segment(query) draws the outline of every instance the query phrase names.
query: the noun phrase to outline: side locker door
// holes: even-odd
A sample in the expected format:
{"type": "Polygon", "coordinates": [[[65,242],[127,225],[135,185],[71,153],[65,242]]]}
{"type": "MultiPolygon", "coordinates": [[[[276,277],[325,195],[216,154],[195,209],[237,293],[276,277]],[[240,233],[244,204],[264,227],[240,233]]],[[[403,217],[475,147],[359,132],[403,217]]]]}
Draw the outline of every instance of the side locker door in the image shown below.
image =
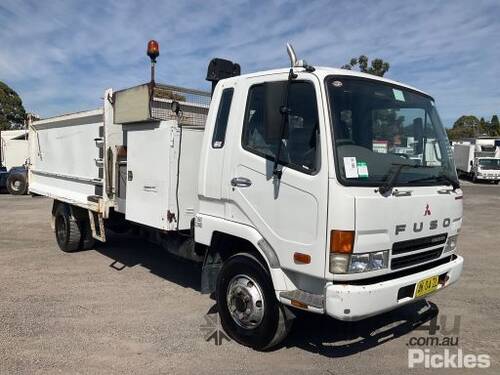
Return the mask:
{"type": "Polygon", "coordinates": [[[169,184],[169,160],[171,131],[166,122],[136,125],[134,129],[128,130],[127,135],[128,158],[127,165],[126,219],[138,223],[161,229],[167,229],[167,222],[166,217],[168,204],[169,184]]]}
{"type": "Polygon", "coordinates": [[[279,112],[280,100],[275,99],[280,87],[286,87],[287,73],[274,77],[277,91],[273,91],[273,86],[262,81],[269,81],[269,76],[252,78],[247,81],[247,88],[240,87],[242,94],[238,98],[246,102],[246,108],[239,117],[238,134],[231,134],[231,157],[228,169],[229,175],[223,182],[229,184],[227,210],[228,218],[252,226],[258,230],[276,252],[282,268],[323,276],[325,267],[328,170],[326,154],[325,122],[321,108],[321,93],[318,79],[309,73],[302,73],[294,80],[290,89],[288,107],[290,111],[289,121],[281,147],[280,168],[282,173],[281,180],[273,176],[273,164],[280,136],[281,116],[269,116],[270,110],[279,112]],[[310,256],[311,260],[309,264],[295,263],[294,252],[304,253],[310,256]],[[270,103],[273,108],[268,108],[270,103]]]}

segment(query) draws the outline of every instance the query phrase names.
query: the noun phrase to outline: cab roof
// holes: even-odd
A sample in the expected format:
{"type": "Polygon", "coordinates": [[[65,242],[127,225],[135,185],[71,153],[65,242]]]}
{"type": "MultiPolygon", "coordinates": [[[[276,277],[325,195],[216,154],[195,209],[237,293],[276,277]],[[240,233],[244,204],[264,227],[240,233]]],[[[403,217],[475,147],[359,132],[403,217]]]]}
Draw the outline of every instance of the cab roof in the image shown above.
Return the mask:
{"type": "MultiPolygon", "coordinates": [[[[321,80],[330,75],[349,76],[369,79],[399,86],[412,90],[432,98],[432,96],[427,93],[412,86],[396,81],[374,75],[351,70],[327,67],[315,67],[315,70],[312,74],[316,75],[321,80]]],[[[229,82],[233,80],[237,80],[243,78],[249,78],[279,74],[288,73],[290,68],[283,68],[277,69],[255,72],[256,73],[249,73],[223,80],[229,82]]],[[[305,71],[305,68],[294,68],[295,72],[305,71]]]]}

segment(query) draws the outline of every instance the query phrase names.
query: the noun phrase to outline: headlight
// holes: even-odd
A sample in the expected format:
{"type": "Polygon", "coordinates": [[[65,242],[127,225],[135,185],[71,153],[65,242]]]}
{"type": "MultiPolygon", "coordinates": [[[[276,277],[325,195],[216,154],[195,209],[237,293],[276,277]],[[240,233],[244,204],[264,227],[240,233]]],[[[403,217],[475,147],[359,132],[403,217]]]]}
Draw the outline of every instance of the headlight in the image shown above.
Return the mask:
{"type": "Polygon", "coordinates": [[[389,251],[387,250],[370,254],[370,270],[376,270],[383,269],[388,267],[388,257],[389,251]]]}
{"type": "Polygon", "coordinates": [[[333,273],[356,273],[372,271],[383,269],[388,267],[388,250],[383,251],[359,254],[330,254],[330,271],[333,273]]]}
{"type": "Polygon", "coordinates": [[[444,252],[449,252],[455,250],[457,245],[458,233],[457,235],[449,236],[446,243],[444,248],[444,252]]]}
{"type": "Polygon", "coordinates": [[[365,272],[368,268],[370,264],[370,256],[367,252],[366,254],[355,254],[351,255],[351,259],[349,267],[349,273],[352,273],[365,272]]]}

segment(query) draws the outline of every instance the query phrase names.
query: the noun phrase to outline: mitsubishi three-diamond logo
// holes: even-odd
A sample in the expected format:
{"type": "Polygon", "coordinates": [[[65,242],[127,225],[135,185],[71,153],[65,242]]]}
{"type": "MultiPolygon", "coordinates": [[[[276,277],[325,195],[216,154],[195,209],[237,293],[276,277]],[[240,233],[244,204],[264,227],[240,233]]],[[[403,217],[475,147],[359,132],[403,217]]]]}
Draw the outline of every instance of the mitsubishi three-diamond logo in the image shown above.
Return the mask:
{"type": "Polygon", "coordinates": [[[228,335],[223,331],[220,320],[219,314],[208,314],[204,316],[205,322],[204,324],[200,325],[200,330],[204,333],[204,337],[207,342],[213,340],[216,346],[220,346],[224,340],[231,341],[228,335]]]}
{"type": "Polygon", "coordinates": [[[430,216],[431,214],[431,212],[429,204],[427,204],[425,208],[424,216],[430,216]]]}

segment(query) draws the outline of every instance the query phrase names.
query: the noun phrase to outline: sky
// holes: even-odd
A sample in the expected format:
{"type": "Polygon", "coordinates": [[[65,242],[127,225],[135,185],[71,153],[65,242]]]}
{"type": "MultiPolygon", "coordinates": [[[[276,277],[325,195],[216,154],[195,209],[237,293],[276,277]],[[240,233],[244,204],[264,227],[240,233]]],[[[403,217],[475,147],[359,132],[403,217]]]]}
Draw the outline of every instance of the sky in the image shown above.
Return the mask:
{"type": "Polygon", "coordinates": [[[158,82],[209,90],[210,85],[205,79],[208,62],[214,57],[226,58],[239,63],[243,73],[288,66],[289,62],[285,47],[287,41],[292,42],[299,57],[312,65],[338,67],[348,62],[350,58],[364,54],[372,58],[382,58],[392,65],[386,77],[423,89],[433,96],[445,125],[450,126],[462,114],[484,116],[488,121],[494,113],[500,114],[500,1],[433,1],[332,1],[323,0],[281,1],[160,1],[48,0],[40,1],[0,0],[0,79],[19,93],[27,111],[36,113],[43,117],[99,107],[105,88],[120,89],[149,81],[149,60],[145,53],[148,40],[155,39],[161,44],[156,74],[158,82]]]}

